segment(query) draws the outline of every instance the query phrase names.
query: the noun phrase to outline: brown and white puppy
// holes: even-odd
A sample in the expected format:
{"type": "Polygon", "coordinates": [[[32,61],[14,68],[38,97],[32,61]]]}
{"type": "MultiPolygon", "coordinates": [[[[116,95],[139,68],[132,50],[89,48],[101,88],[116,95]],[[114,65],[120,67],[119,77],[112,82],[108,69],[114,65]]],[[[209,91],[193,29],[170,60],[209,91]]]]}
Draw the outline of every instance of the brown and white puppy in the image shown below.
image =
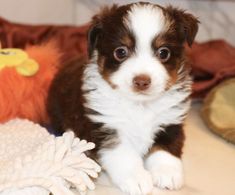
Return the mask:
{"type": "Polygon", "coordinates": [[[191,90],[191,82],[188,69],[185,64],[184,47],[185,42],[191,45],[198,30],[198,21],[190,14],[170,6],[166,8],[148,3],[135,3],[127,5],[106,8],[99,14],[94,16],[88,37],[90,58],[88,63],[71,63],[61,69],[52,84],[48,101],[48,111],[54,128],[61,133],[71,128],[80,138],[96,143],[96,148],[93,152],[97,159],[116,185],[129,194],[146,194],[152,191],[153,185],[163,188],[172,189],[179,189],[183,183],[183,171],[181,157],[184,138],[182,124],[190,105],[189,97],[191,90]]]}

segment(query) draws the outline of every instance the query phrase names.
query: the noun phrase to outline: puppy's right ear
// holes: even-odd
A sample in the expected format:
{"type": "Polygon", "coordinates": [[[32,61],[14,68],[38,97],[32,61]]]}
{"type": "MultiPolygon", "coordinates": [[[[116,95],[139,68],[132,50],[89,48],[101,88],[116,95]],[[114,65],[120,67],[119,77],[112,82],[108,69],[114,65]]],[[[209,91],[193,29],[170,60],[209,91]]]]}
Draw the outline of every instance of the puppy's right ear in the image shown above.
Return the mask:
{"type": "Polygon", "coordinates": [[[118,5],[116,4],[112,5],[114,6],[108,7],[106,6],[101,9],[100,13],[99,13],[92,18],[92,22],[90,28],[88,32],[88,52],[89,58],[91,58],[94,51],[96,49],[99,38],[101,36],[103,29],[104,21],[109,17],[118,9],[118,5]]]}
{"type": "Polygon", "coordinates": [[[88,54],[89,58],[91,58],[93,53],[96,48],[98,39],[101,33],[102,27],[101,23],[99,21],[98,23],[92,24],[88,32],[88,54]]]}

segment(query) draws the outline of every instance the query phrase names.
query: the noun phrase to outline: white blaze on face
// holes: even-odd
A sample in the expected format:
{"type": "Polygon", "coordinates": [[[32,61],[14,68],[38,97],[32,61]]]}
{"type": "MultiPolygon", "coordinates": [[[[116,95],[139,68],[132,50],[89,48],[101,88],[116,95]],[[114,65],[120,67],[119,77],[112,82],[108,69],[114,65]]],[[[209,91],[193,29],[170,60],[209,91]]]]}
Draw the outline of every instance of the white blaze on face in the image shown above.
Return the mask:
{"type": "Polygon", "coordinates": [[[136,4],[132,6],[132,7],[124,21],[126,25],[130,30],[133,34],[135,39],[135,52],[125,61],[121,64],[119,70],[114,73],[111,78],[112,83],[118,86],[118,90],[119,90],[132,99],[140,100],[144,100],[153,99],[163,92],[166,86],[167,82],[169,78],[167,71],[158,59],[154,56],[154,52],[152,48],[152,43],[154,39],[159,33],[163,31],[165,24],[165,19],[161,8],[151,5],[144,5],[136,4]],[[148,95],[143,95],[136,93],[133,89],[133,77],[143,74],[150,76],[151,80],[151,85],[149,89],[145,92],[148,95]]]}

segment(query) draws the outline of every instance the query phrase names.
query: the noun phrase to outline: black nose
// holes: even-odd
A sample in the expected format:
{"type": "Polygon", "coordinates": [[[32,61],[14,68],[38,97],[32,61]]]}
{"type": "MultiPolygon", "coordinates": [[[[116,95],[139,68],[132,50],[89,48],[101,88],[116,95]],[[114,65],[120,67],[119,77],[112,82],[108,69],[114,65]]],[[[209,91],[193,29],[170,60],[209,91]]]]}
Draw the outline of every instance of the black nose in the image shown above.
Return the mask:
{"type": "Polygon", "coordinates": [[[148,75],[142,74],[141,75],[135,76],[133,80],[133,85],[135,90],[142,91],[147,90],[150,86],[151,82],[151,78],[148,75]]]}

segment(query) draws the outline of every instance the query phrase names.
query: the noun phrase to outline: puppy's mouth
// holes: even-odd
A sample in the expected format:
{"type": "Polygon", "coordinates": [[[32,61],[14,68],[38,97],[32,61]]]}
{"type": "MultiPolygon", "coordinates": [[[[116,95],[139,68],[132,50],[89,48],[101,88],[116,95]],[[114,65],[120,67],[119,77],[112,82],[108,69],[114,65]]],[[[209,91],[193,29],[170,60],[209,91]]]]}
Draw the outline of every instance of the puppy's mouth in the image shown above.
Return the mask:
{"type": "Polygon", "coordinates": [[[138,95],[147,96],[151,96],[151,93],[148,91],[136,91],[134,92],[138,95]]]}
{"type": "Polygon", "coordinates": [[[134,89],[130,95],[129,94],[129,98],[130,98],[135,101],[139,101],[143,102],[152,101],[157,99],[164,93],[162,92],[158,92],[152,89],[148,89],[150,90],[142,91],[134,91],[134,89]]]}

